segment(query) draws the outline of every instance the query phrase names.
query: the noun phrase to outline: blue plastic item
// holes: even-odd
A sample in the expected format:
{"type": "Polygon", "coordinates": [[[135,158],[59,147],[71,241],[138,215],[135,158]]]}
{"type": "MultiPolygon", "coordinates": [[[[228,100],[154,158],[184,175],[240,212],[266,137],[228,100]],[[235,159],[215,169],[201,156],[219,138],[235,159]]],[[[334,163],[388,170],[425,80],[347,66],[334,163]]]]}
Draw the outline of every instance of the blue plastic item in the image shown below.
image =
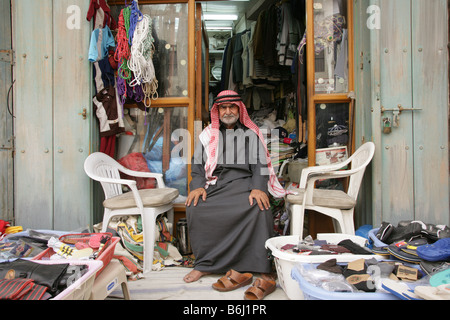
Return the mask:
{"type": "MultiPolygon", "coordinates": [[[[363,293],[341,292],[332,292],[315,286],[309,282],[302,276],[297,268],[293,267],[291,271],[291,277],[297,281],[303,294],[305,300],[401,300],[394,295],[389,293],[371,292],[363,293]]],[[[306,270],[306,268],[316,268],[318,264],[304,264],[303,266],[306,270]]]]}
{"type": "Polygon", "coordinates": [[[386,247],[389,245],[387,244],[386,244],[381,241],[376,237],[376,233],[378,232],[379,228],[375,228],[375,229],[370,230],[368,234],[369,237],[375,247],[386,247]]]}
{"type": "Polygon", "coordinates": [[[450,238],[445,238],[439,240],[432,244],[422,245],[417,248],[417,253],[420,258],[427,261],[445,261],[450,259],[450,238]]]}
{"type": "Polygon", "coordinates": [[[360,227],[355,231],[355,235],[360,236],[364,238],[369,239],[368,232],[373,229],[372,225],[364,225],[360,227]]]}

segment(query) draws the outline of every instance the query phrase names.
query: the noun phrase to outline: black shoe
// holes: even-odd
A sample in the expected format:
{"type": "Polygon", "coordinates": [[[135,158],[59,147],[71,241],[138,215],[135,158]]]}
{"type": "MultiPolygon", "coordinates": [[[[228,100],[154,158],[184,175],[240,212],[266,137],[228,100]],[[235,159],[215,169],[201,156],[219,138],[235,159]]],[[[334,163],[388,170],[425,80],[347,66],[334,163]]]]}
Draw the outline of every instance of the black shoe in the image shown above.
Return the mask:
{"type": "Polygon", "coordinates": [[[419,263],[421,268],[427,275],[431,275],[430,276],[450,268],[450,263],[448,262],[443,261],[433,262],[423,260],[419,263]]]}

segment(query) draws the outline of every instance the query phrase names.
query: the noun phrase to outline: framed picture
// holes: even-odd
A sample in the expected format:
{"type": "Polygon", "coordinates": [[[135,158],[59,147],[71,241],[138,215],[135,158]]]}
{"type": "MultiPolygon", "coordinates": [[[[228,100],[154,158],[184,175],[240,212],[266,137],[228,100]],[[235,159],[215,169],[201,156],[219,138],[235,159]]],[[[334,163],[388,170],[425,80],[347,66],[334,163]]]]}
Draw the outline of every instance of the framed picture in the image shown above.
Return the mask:
{"type": "Polygon", "coordinates": [[[316,149],[316,165],[328,165],[343,162],[348,159],[347,146],[340,146],[338,147],[316,149]]]}

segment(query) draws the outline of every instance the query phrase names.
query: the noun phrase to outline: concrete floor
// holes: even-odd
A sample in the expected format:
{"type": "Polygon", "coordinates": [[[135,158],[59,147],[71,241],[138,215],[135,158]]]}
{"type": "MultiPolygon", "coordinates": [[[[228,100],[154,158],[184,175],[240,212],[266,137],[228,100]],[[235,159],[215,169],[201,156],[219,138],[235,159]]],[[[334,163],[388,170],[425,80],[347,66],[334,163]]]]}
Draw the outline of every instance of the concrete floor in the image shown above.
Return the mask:
{"type": "MultiPolygon", "coordinates": [[[[167,267],[160,271],[152,271],[146,278],[133,281],[128,281],[128,286],[132,300],[243,300],[245,291],[250,285],[228,292],[218,292],[211,287],[222,275],[209,275],[202,277],[199,281],[192,283],[185,283],[182,278],[193,269],[189,268],[181,267],[167,267]]],[[[274,292],[267,296],[264,300],[288,300],[287,296],[283,290],[279,285],[277,280],[277,288],[274,292]]],[[[111,293],[111,296],[122,297],[122,290],[118,288],[111,293]]],[[[254,279],[260,275],[254,274],[254,279]]]]}

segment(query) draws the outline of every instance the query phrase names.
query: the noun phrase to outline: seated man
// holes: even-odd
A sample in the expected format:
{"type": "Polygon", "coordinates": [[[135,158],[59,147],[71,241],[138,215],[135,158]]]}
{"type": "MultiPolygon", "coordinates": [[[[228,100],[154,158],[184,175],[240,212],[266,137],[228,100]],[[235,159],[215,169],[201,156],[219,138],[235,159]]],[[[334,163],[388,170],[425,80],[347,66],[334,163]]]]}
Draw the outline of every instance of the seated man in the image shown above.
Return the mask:
{"type": "Polygon", "coordinates": [[[265,246],[265,241],[273,235],[273,219],[267,191],[276,197],[282,197],[286,194],[276,178],[263,137],[258,128],[250,119],[241,98],[236,92],[227,90],[219,93],[211,110],[211,123],[199,136],[200,140],[194,153],[192,167],[192,177],[189,194],[186,201],[186,212],[191,245],[195,258],[194,269],[184,277],[184,281],[189,282],[196,281],[206,274],[215,273],[224,273],[231,269],[240,272],[256,272],[266,276],[272,270],[265,246]]]}

